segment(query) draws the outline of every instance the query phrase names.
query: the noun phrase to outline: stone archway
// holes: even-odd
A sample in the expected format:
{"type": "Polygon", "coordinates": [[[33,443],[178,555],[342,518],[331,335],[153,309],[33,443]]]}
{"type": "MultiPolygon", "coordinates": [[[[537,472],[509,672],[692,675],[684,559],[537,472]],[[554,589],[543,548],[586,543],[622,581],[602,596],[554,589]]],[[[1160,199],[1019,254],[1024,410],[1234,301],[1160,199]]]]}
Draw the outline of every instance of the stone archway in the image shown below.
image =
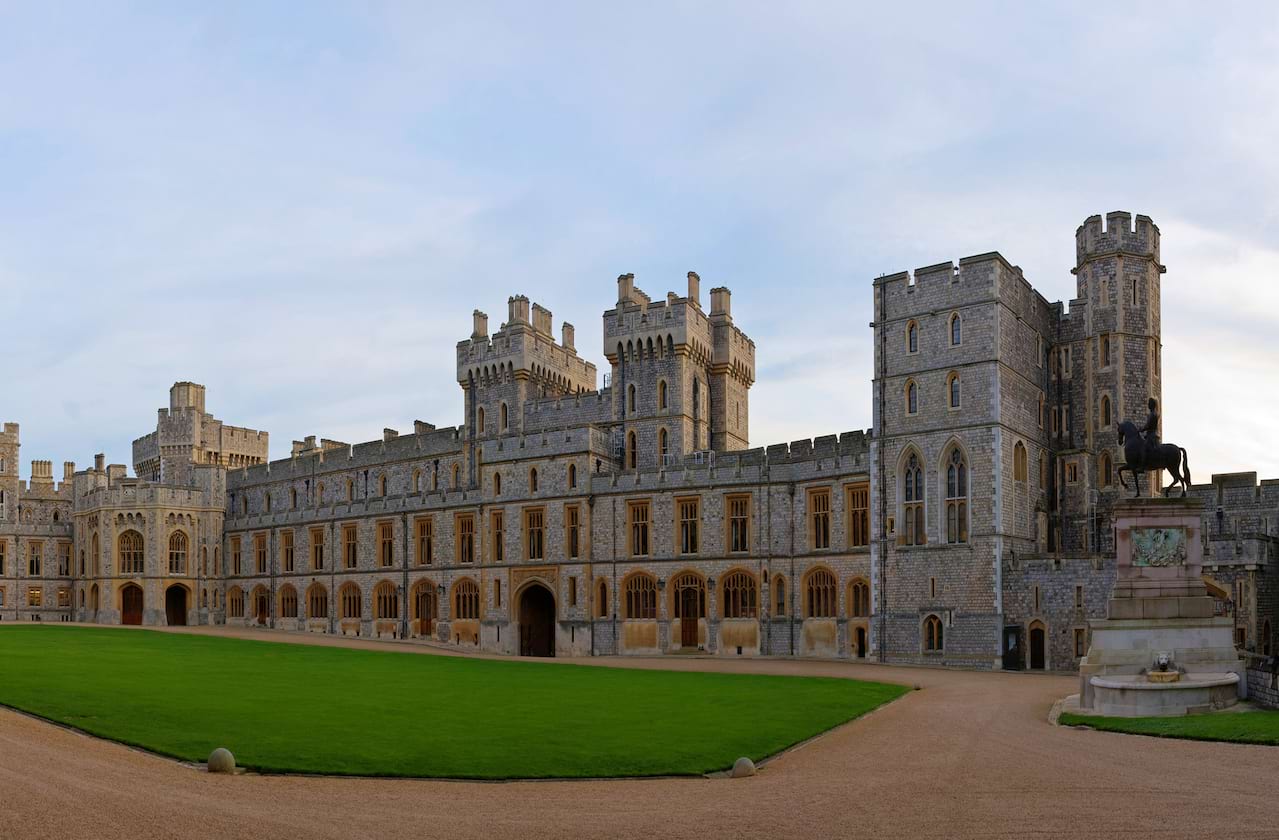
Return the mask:
{"type": "Polygon", "coordinates": [[[169,587],[166,591],[165,600],[167,626],[183,626],[187,625],[188,593],[186,587],[176,584],[169,587]]]}
{"type": "Polygon", "coordinates": [[[143,590],[135,584],[130,583],[125,585],[121,590],[121,623],[125,625],[141,625],[143,621],[144,599],[143,590]]]}
{"type": "Polygon", "coordinates": [[[519,626],[520,656],[552,657],[555,655],[555,631],[556,609],[554,595],[541,583],[530,583],[521,593],[519,599],[519,626]]]}

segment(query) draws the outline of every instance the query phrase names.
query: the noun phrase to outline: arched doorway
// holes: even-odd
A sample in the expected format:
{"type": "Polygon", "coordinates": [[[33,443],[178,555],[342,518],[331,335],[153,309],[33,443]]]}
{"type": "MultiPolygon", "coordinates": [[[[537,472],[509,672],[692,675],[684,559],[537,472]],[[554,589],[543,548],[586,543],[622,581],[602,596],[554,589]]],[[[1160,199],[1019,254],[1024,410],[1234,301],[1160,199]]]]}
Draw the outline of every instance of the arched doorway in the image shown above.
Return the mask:
{"type": "Polygon", "coordinates": [[[92,613],[94,622],[98,619],[99,601],[100,601],[99,588],[96,583],[91,586],[90,593],[89,607],[92,613]]]}
{"type": "Polygon", "coordinates": [[[1046,633],[1044,625],[1037,621],[1031,624],[1029,633],[1030,651],[1030,669],[1035,670],[1046,670],[1046,633]]]}
{"type": "Polygon", "coordinates": [[[168,626],[185,626],[187,622],[188,594],[186,588],[180,585],[172,585],[166,592],[166,618],[168,626]]]}
{"type": "Polygon", "coordinates": [[[253,597],[253,608],[255,618],[258,624],[264,626],[268,623],[269,615],[269,597],[265,588],[259,586],[254,590],[253,597]]]}
{"type": "Polygon", "coordinates": [[[856,654],[857,658],[865,658],[867,654],[867,639],[866,628],[862,627],[856,627],[856,654]]]}
{"type": "Polygon", "coordinates": [[[524,589],[520,597],[519,615],[520,655],[525,656],[552,657],[555,655],[555,600],[551,592],[544,586],[534,583],[524,589]]]}
{"type": "Polygon", "coordinates": [[[438,616],[438,600],[435,585],[429,581],[427,581],[418,585],[414,598],[414,617],[418,622],[418,633],[420,637],[427,638],[433,637],[435,633],[435,623],[438,616]]]}
{"type": "Polygon", "coordinates": [[[121,622],[125,625],[142,625],[144,598],[142,589],[135,584],[126,584],[121,591],[121,622]]]}

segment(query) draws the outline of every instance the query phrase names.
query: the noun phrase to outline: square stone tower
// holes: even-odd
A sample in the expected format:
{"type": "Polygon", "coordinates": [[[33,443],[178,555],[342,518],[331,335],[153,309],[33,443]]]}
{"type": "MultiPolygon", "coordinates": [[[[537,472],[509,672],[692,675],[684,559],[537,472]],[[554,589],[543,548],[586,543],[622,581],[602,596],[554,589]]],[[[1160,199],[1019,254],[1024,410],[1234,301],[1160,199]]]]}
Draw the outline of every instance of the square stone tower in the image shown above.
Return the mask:
{"type": "Polygon", "coordinates": [[[18,423],[5,422],[0,437],[0,523],[15,522],[18,502],[19,478],[18,461],[20,446],[18,423]]]}
{"type": "Polygon", "coordinates": [[[269,437],[266,432],[226,425],[205,411],[205,386],[191,382],[177,382],[170,388],[170,407],[159,409],[156,431],[133,441],[133,460],[135,472],[139,478],[167,484],[187,486],[193,481],[192,467],[197,464],[219,465],[234,468],[264,463],[268,459],[269,437]]]}
{"type": "Polygon", "coordinates": [[[749,390],[755,379],[754,343],[732,322],[730,289],[722,287],[712,289],[710,315],[700,307],[700,276],[689,271],[686,297],[670,292],[657,303],[635,285],[632,273],[618,276],[618,303],[604,314],[604,352],[611,365],[611,398],[619,436],[615,442],[624,468],[646,470],[680,461],[687,454],[703,450],[731,451],[749,447],[749,390]]]}

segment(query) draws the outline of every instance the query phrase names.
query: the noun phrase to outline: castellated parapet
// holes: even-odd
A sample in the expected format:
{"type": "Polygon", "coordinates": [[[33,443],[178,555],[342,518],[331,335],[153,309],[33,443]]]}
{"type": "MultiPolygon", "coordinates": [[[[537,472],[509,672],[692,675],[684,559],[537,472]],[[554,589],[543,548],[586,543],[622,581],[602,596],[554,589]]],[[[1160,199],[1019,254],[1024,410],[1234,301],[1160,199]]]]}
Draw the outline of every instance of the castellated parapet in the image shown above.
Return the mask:
{"type": "Polygon", "coordinates": [[[265,432],[227,425],[205,411],[205,387],[192,382],[177,382],[170,389],[170,407],[158,409],[157,430],[133,441],[133,461],[135,473],[140,477],[169,484],[185,484],[191,480],[191,465],[199,463],[236,467],[266,462],[269,450],[269,435],[265,432]]]}
{"type": "Polygon", "coordinates": [[[1156,263],[1160,263],[1160,230],[1147,215],[1137,215],[1134,222],[1132,214],[1124,211],[1116,211],[1106,214],[1104,226],[1101,215],[1092,215],[1076,231],[1076,265],[1081,265],[1091,259],[1117,254],[1127,254],[1150,258],[1156,263]]]}

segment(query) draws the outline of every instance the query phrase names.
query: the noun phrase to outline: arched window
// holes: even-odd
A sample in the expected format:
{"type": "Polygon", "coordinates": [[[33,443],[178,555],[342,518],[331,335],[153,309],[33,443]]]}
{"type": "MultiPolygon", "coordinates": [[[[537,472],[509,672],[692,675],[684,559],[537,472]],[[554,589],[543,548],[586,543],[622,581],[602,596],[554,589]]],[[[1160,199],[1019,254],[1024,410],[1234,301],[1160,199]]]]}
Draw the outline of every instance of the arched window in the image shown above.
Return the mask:
{"type": "Polygon", "coordinates": [[[905,545],[925,545],[924,510],[924,479],[921,460],[913,450],[907,459],[903,473],[903,505],[902,516],[904,541],[905,545]]]}
{"type": "Polygon", "coordinates": [[[385,475],[381,475],[379,479],[379,496],[386,497],[388,490],[388,477],[385,475]]]}
{"type": "Polygon", "coordinates": [[[386,620],[399,619],[399,604],[395,585],[389,581],[382,581],[375,589],[375,617],[380,620],[386,620]]]}
{"type": "Polygon", "coordinates": [[[346,499],[348,503],[354,500],[354,481],[350,479],[346,479],[346,499]]]}
{"type": "Polygon", "coordinates": [[[662,427],[659,431],[658,437],[659,453],[662,457],[668,455],[668,434],[666,428],[662,427]]]}
{"type": "Polygon", "coordinates": [[[908,380],[905,389],[905,406],[907,415],[915,415],[918,410],[918,391],[916,383],[912,380],[908,380]]]}
{"type": "Polygon", "coordinates": [[[538,490],[538,475],[536,467],[529,470],[529,491],[535,494],[538,490]]]}
{"type": "Polygon", "coordinates": [[[1100,454],[1099,463],[1099,474],[1100,484],[1103,488],[1112,486],[1113,480],[1113,462],[1108,452],[1104,452],[1100,454]]]}
{"type": "Polygon", "coordinates": [[[958,446],[952,448],[946,467],[946,508],[947,542],[953,544],[966,543],[968,535],[967,516],[968,478],[966,461],[958,446]]]}
{"type": "Polygon", "coordinates": [[[454,490],[458,489],[460,485],[460,467],[457,463],[452,466],[451,483],[454,490]]]}
{"type": "Polygon", "coordinates": [[[480,614],[479,601],[479,588],[473,580],[468,578],[460,581],[455,585],[453,598],[454,618],[460,620],[477,620],[480,614]]]}
{"type": "Polygon", "coordinates": [[[743,571],[736,571],[724,576],[721,606],[723,617],[727,619],[740,618],[756,618],[758,614],[758,589],[755,577],[743,571]]]}
{"type": "Polygon", "coordinates": [[[835,576],[828,570],[820,568],[809,572],[805,582],[805,618],[836,618],[837,605],[836,582],[835,576]]]}
{"type": "Polygon", "coordinates": [[[169,562],[168,567],[169,573],[181,575],[186,573],[188,547],[188,537],[182,531],[175,531],[169,538],[169,562]]]}
{"type": "Polygon", "coordinates": [[[290,585],[287,584],[280,589],[280,616],[283,618],[298,618],[298,599],[296,590],[290,585]]]}
{"type": "Polygon", "coordinates": [[[422,473],[420,469],[415,469],[412,475],[412,488],[414,493],[417,493],[421,491],[421,479],[422,473]]]}
{"type": "Polygon", "coordinates": [[[340,614],[341,619],[360,619],[362,615],[362,600],[360,588],[354,582],[343,585],[339,592],[340,614]]]}
{"type": "Polygon", "coordinates": [[[608,618],[608,588],[606,579],[600,579],[596,587],[596,616],[599,618],[608,618]]]}
{"type": "Polygon", "coordinates": [[[949,404],[949,408],[956,409],[960,407],[961,394],[960,385],[960,378],[958,372],[953,372],[948,375],[947,382],[949,404]]]}
{"type": "Polygon", "coordinates": [[[100,560],[101,556],[99,536],[95,531],[91,539],[91,555],[92,559],[90,564],[93,576],[98,577],[101,573],[101,564],[100,560]]]}
{"type": "Polygon", "coordinates": [[[316,501],[316,507],[322,506],[323,503],[325,486],[323,482],[317,484],[316,501]]]}
{"type": "Polygon", "coordinates": [[[1015,445],[1014,450],[1014,478],[1016,481],[1023,482],[1027,481],[1028,475],[1027,452],[1026,448],[1022,442],[1018,441],[1015,445]]]}
{"type": "Polygon", "coordinates": [[[226,605],[228,617],[233,618],[243,618],[245,613],[245,598],[242,590],[238,587],[233,587],[227,594],[227,601],[226,605]]]}
{"type": "Polygon", "coordinates": [[[785,579],[780,575],[776,575],[773,580],[773,587],[774,615],[779,616],[785,616],[787,612],[786,585],[785,579]]]}
{"type": "Polygon", "coordinates": [[[499,473],[495,473],[493,477],[493,490],[494,496],[500,496],[501,492],[501,476],[499,473]]]}
{"type": "Polygon", "coordinates": [[[636,387],[633,383],[628,385],[627,396],[627,409],[628,413],[632,414],[636,412],[636,387]]]}
{"type": "Polygon", "coordinates": [[[1101,424],[1102,428],[1107,428],[1111,426],[1112,418],[1111,402],[1108,395],[1103,395],[1101,399],[1101,424]]]}
{"type": "Polygon", "coordinates": [[[577,472],[575,464],[569,464],[567,470],[567,483],[569,488],[576,488],[577,484],[577,472]]]}
{"type": "Polygon", "coordinates": [[[328,608],[327,591],[323,585],[315,584],[307,591],[307,618],[312,619],[328,619],[328,608]]]}
{"type": "Polygon", "coordinates": [[[906,346],[907,352],[912,354],[918,352],[918,324],[913,320],[908,322],[906,329],[906,346]]]}
{"type": "Polygon", "coordinates": [[[706,585],[704,580],[696,574],[690,572],[686,572],[674,578],[672,583],[673,603],[672,613],[674,618],[706,618],[706,585]]]}
{"type": "Polygon", "coordinates": [[[477,417],[477,436],[484,436],[485,422],[485,415],[484,408],[481,407],[477,409],[476,419],[477,417]]]}
{"type": "Polygon", "coordinates": [[[290,497],[291,509],[296,510],[297,508],[297,491],[295,488],[290,490],[290,497]]]}
{"type": "Polygon", "coordinates": [[[1049,470],[1047,453],[1041,451],[1040,456],[1040,488],[1046,490],[1048,486],[1049,470]]]}
{"type": "Polygon", "coordinates": [[[951,315],[949,323],[950,327],[950,342],[953,347],[962,344],[962,325],[960,316],[957,312],[951,315]]]}
{"type": "Polygon", "coordinates": [[[667,383],[664,379],[659,381],[658,386],[658,408],[664,410],[668,408],[668,388],[667,383]]]}
{"type": "Polygon", "coordinates": [[[870,617],[870,588],[865,580],[854,580],[850,587],[848,608],[850,616],[856,618],[870,617]]]}
{"type": "Polygon", "coordinates": [[[624,586],[625,611],[623,616],[627,619],[655,619],[657,615],[657,591],[656,584],[652,576],[644,573],[637,573],[626,580],[624,586]]]}
{"type": "Polygon", "coordinates": [[[118,566],[120,574],[127,575],[135,575],[142,574],[144,569],[143,548],[143,539],[140,533],[131,530],[122,533],[118,541],[118,566]]]}
{"type": "Polygon", "coordinates": [[[264,494],[264,508],[267,513],[271,512],[272,506],[272,495],[268,492],[264,494]]]}
{"type": "Polygon", "coordinates": [[[1045,400],[1043,394],[1040,394],[1038,398],[1038,411],[1037,413],[1038,427],[1042,429],[1045,423],[1045,400]]]}
{"type": "Polygon", "coordinates": [[[925,618],[923,629],[925,652],[942,652],[944,648],[943,626],[939,618],[935,615],[930,615],[925,618]]]}
{"type": "Polygon", "coordinates": [[[509,414],[507,405],[503,402],[500,406],[500,426],[502,431],[506,431],[509,427],[509,414]]]}
{"type": "Polygon", "coordinates": [[[627,436],[627,467],[630,469],[636,469],[637,465],[637,439],[635,431],[630,431],[627,436]]]}

